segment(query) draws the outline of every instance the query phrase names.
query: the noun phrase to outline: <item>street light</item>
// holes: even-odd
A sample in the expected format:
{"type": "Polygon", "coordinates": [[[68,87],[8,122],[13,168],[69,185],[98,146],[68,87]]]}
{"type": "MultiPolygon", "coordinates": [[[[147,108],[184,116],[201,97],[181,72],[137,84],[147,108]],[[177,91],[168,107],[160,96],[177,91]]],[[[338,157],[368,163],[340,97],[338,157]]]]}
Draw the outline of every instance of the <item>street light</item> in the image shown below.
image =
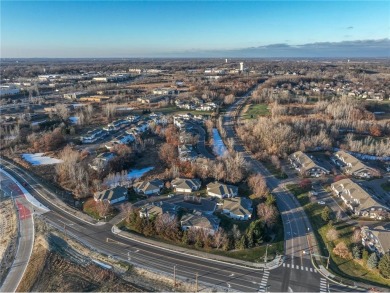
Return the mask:
{"type": "Polygon", "coordinates": [[[268,246],[273,246],[271,244],[267,244],[266,246],[265,261],[265,267],[267,267],[267,261],[268,259],[267,258],[268,246]]]}

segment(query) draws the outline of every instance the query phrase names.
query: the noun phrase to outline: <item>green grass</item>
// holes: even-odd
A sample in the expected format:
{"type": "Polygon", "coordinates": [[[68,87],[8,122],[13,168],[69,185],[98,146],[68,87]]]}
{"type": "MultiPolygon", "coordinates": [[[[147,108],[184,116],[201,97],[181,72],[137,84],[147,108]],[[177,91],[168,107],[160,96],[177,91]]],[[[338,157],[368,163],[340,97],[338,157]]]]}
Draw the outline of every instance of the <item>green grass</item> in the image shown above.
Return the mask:
{"type": "MultiPolygon", "coordinates": [[[[348,260],[340,258],[333,254],[333,249],[338,242],[343,241],[351,248],[351,238],[354,226],[344,222],[334,224],[334,228],[339,232],[339,238],[334,242],[329,242],[326,237],[327,232],[331,227],[321,219],[321,213],[324,207],[316,203],[311,203],[309,199],[308,193],[303,191],[298,185],[291,185],[287,187],[289,188],[297,198],[304,209],[311,222],[318,244],[319,254],[324,256],[328,256],[330,251],[331,259],[329,269],[339,276],[359,282],[382,286],[390,286],[390,281],[380,276],[379,271],[366,268],[363,262],[360,263],[352,259],[348,260]]],[[[325,267],[325,262],[322,263],[325,267]]]]}
{"type": "MultiPolygon", "coordinates": [[[[225,256],[246,261],[253,262],[264,262],[264,260],[266,249],[266,243],[261,246],[255,247],[250,249],[225,251],[219,250],[209,251],[212,253],[225,256]]],[[[274,259],[277,254],[283,254],[284,248],[284,240],[271,243],[271,246],[268,246],[267,257],[268,262],[274,259]]]]}
{"type": "Polygon", "coordinates": [[[261,104],[251,104],[248,109],[242,116],[243,119],[254,119],[260,116],[265,116],[269,114],[270,113],[268,109],[268,104],[263,103],[261,104]]]}
{"type": "Polygon", "coordinates": [[[381,187],[386,191],[390,191],[390,182],[387,182],[382,184],[381,183],[381,187]]]}

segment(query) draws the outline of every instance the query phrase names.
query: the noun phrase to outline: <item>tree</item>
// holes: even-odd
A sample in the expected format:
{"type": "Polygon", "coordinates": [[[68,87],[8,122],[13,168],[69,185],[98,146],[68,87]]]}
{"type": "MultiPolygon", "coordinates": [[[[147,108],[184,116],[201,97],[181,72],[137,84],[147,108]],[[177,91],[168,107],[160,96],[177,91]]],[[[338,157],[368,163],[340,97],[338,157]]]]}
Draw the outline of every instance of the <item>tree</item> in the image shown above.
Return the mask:
{"type": "Polygon", "coordinates": [[[214,240],[214,244],[217,249],[221,248],[226,240],[226,236],[224,231],[220,226],[216,232],[215,232],[213,236],[214,240]]]}
{"type": "Polygon", "coordinates": [[[59,117],[65,122],[66,122],[69,117],[69,111],[68,107],[64,104],[56,104],[55,107],[56,112],[59,117]]]}
{"type": "Polygon", "coordinates": [[[353,232],[352,236],[351,237],[351,241],[354,243],[360,243],[362,238],[361,232],[362,234],[362,232],[360,227],[356,227],[353,232]]]}
{"type": "Polygon", "coordinates": [[[255,196],[260,198],[263,197],[267,196],[269,194],[269,190],[267,186],[266,181],[262,175],[258,174],[256,175],[251,175],[253,176],[249,177],[248,184],[255,196]]]}
{"type": "Polygon", "coordinates": [[[306,178],[305,178],[301,180],[300,180],[299,184],[300,188],[305,189],[303,190],[308,190],[311,186],[311,180],[306,178]]]}
{"type": "Polygon", "coordinates": [[[173,145],[168,143],[164,143],[160,148],[159,152],[159,156],[162,161],[163,161],[169,166],[174,162],[176,161],[178,155],[177,154],[177,148],[173,145]]]}
{"type": "Polygon", "coordinates": [[[379,259],[378,258],[377,254],[374,252],[370,254],[368,259],[367,262],[367,266],[372,269],[377,268],[379,259]]]}
{"type": "Polygon", "coordinates": [[[322,210],[321,215],[321,217],[324,222],[328,222],[330,219],[330,210],[328,206],[324,206],[326,207],[322,210]]]}
{"type": "Polygon", "coordinates": [[[384,278],[389,279],[390,279],[390,253],[387,253],[383,255],[379,262],[378,268],[380,273],[384,278]]]}
{"type": "Polygon", "coordinates": [[[246,235],[242,235],[240,239],[238,240],[236,240],[236,249],[238,249],[242,250],[247,248],[247,242],[246,235]]]}
{"type": "Polygon", "coordinates": [[[262,203],[258,205],[257,210],[257,214],[260,219],[265,223],[268,228],[272,228],[275,223],[276,223],[278,215],[279,214],[276,207],[273,205],[267,205],[264,203],[262,203]]]}
{"type": "Polygon", "coordinates": [[[334,240],[338,239],[339,235],[338,231],[334,228],[333,227],[329,229],[328,230],[326,234],[326,238],[330,241],[336,241],[334,240]]]}
{"type": "Polygon", "coordinates": [[[354,246],[353,244],[352,250],[352,254],[355,259],[362,259],[362,246],[360,245],[355,244],[354,246]]]}
{"type": "Polygon", "coordinates": [[[333,253],[341,258],[346,259],[350,258],[350,253],[346,244],[342,241],[343,242],[339,242],[333,250],[333,253]]]}
{"type": "Polygon", "coordinates": [[[274,205],[276,203],[276,199],[275,198],[272,194],[268,194],[266,200],[266,205],[271,206],[269,205],[274,205]]]}

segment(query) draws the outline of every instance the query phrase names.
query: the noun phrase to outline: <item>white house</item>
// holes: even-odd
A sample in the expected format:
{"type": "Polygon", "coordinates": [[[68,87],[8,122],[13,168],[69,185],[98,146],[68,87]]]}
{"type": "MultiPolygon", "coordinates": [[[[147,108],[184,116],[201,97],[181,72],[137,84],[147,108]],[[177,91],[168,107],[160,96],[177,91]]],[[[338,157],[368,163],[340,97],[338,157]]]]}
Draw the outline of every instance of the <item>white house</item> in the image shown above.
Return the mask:
{"type": "Polygon", "coordinates": [[[223,203],[222,209],[224,214],[226,214],[231,218],[238,220],[247,220],[251,219],[253,211],[252,204],[251,200],[246,198],[237,197],[233,198],[225,199],[223,203]]]}
{"type": "Polygon", "coordinates": [[[138,182],[133,185],[134,190],[138,193],[146,195],[159,194],[160,190],[163,188],[164,184],[164,182],[158,179],[154,179],[150,181],[142,181],[138,182]]]}
{"type": "Polygon", "coordinates": [[[113,204],[126,200],[128,192],[127,188],[121,186],[117,186],[117,187],[94,193],[94,200],[97,201],[106,201],[110,203],[111,204],[113,204]]]}
{"type": "Polygon", "coordinates": [[[235,197],[238,195],[238,187],[231,185],[224,184],[219,182],[212,182],[207,185],[207,190],[208,196],[222,198],[228,197],[226,198],[235,197]]]}

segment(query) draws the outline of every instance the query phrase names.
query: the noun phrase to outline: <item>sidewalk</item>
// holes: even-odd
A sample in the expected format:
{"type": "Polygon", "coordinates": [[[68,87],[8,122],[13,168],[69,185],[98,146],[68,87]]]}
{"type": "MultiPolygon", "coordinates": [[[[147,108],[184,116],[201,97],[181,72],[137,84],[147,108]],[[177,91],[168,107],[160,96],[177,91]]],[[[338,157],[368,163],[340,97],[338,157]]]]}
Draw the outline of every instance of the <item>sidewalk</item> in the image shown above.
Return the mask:
{"type": "MultiPolygon", "coordinates": [[[[21,177],[29,183],[29,187],[53,205],[61,209],[68,214],[78,218],[83,221],[93,225],[100,224],[98,225],[105,224],[95,220],[81,211],[78,210],[63,202],[53,191],[57,187],[51,186],[46,182],[43,182],[43,180],[38,178],[34,175],[32,175],[25,171],[24,168],[20,167],[16,164],[3,159],[7,163],[3,164],[3,169],[7,169],[6,172],[18,181],[16,177],[21,177]]],[[[36,199],[33,197],[34,201],[36,199]]],[[[26,190],[25,188],[22,189],[26,190]]]]}
{"type": "Polygon", "coordinates": [[[179,253],[197,257],[207,259],[212,259],[218,261],[235,265],[254,268],[261,269],[265,269],[269,270],[274,269],[282,265],[283,261],[283,256],[279,256],[265,266],[265,263],[259,263],[244,261],[220,255],[199,251],[178,246],[162,242],[144,237],[133,233],[120,230],[117,226],[113,226],[112,231],[113,233],[122,237],[130,239],[139,242],[149,244],[149,245],[179,253]]]}

